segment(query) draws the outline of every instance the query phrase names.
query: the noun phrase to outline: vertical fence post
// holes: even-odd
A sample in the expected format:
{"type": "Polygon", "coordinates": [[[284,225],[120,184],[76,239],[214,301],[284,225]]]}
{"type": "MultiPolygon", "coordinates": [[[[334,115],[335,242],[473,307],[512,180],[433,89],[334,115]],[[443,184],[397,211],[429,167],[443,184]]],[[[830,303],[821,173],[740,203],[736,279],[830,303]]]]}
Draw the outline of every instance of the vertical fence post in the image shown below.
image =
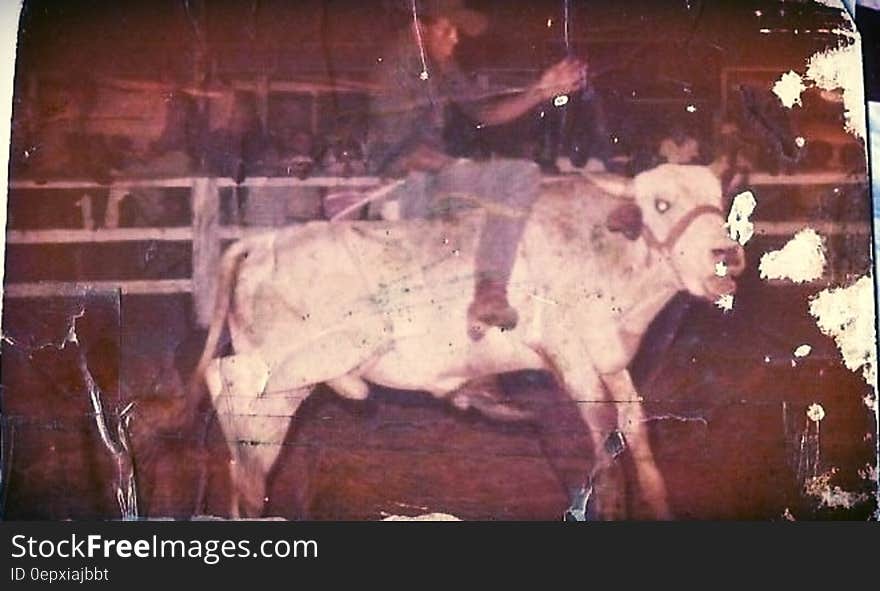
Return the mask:
{"type": "Polygon", "coordinates": [[[269,76],[265,74],[263,74],[258,77],[256,86],[257,108],[260,121],[264,129],[268,129],[269,123],[268,105],[270,90],[269,76]]]}
{"type": "Polygon", "coordinates": [[[86,230],[94,230],[96,225],[94,217],[93,199],[90,194],[86,193],[81,197],[77,203],[80,209],[82,220],[82,227],[86,230]]]}
{"type": "Polygon", "coordinates": [[[205,327],[209,325],[214,303],[221,245],[219,238],[219,193],[215,179],[201,177],[193,179],[192,191],[193,227],[192,250],[192,293],[199,325],[205,327]]]}
{"type": "Polygon", "coordinates": [[[120,219],[120,210],[122,202],[128,193],[128,189],[117,187],[115,186],[110,188],[104,219],[104,227],[110,229],[118,228],[120,219]]]}

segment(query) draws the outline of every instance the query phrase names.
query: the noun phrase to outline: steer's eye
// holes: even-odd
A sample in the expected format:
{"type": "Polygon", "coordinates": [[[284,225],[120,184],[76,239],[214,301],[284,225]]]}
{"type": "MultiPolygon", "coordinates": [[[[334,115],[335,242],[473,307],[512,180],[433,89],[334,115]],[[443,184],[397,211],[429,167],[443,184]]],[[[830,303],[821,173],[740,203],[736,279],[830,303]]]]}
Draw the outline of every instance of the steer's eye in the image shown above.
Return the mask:
{"type": "Polygon", "coordinates": [[[671,204],[667,200],[659,198],[655,200],[655,207],[658,212],[662,214],[669,210],[671,204]]]}

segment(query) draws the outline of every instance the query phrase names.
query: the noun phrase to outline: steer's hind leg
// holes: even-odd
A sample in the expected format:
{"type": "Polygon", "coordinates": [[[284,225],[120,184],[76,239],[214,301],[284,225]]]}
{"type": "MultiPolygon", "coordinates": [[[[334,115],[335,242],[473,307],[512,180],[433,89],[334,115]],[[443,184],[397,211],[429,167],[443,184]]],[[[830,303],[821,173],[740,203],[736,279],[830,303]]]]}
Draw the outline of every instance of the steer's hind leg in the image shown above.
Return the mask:
{"type": "Polygon", "coordinates": [[[293,390],[273,390],[269,380],[269,369],[258,356],[240,354],[215,360],[206,372],[206,381],[231,455],[230,464],[231,496],[230,517],[261,516],[266,501],[267,477],[280,453],[293,415],[313,388],[304,387],[293,390]]]}

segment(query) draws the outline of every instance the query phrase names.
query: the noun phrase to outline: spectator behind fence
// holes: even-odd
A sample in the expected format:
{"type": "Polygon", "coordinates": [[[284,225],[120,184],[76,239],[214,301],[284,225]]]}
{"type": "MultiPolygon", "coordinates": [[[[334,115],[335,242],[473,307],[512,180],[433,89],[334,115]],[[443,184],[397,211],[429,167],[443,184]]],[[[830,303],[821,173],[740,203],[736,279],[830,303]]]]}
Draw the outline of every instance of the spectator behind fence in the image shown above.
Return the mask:
{"type": "MultiPolygon", "coordinates": [[[[154,142],[145,137],[130,138],[128,148],[120,152],[126,156],[113,173],[119,178],[138,178],[159,179],[191,176],[195,171],[195,163],[192,154],[192,143],[195,136],[195,104],[191,97],[181,92],[170,93],[167,103],[163,130],[154,142]]],[[[138,187],[123,193],[112,190],[105,220],[107,225],[112,227],[118,224],[126,226],[176,226],[186,224],[189,218],[187,201],[177,196],[168,194],[168,189],[156,187],[138,187]]]]}
{"type": "Polygon", "coordinates": [[[218,112],[219,125],[213,126],[209,123],[209,129],[206,135],[206,161],[209,172],[220,177],[232,178],[236,183],[242,183],[246,177],[262,166],[262,160],[269,146],[262,122],[259,117],[255,98],[252,93],[223,90],[217,92],[223,96],[211,101],[211,109],[218,112]]]}
{"type": "Polygon", "coordinates": [[[321,154],[320,163],[322,173],[328,176],[346,177],[357,176],[362,176],[366,174],[367,165],[365,157],[365,150],[363,144],[350,134],[344,134],[331,138],[321,154]]]}
{"type": "MultiPolygon", "coordinates": [[[[158,187],[135,187],[122,194],[120,203],[118,193],[112,193],[108,204],[107,225],[112,227],[113,208],[118,208],[119,224],[125,226],[149,227],[154,226],[178,226],[186,224],[189,218],[187,201],[177,196],[169,194],[169,189],[158,187]]],[[[115,173],[120,178],[128,178],[159,179],[185,177],[192,175],[194,171],[193,160],[183,149],[155,143],[136,137],[127,151],[128,158],[115,173]]]]}
{"type": "Polygon", "coordinates": [[[663,161],[674,164],[692,164],[696,163],[700,155],[700,145],[698,141],[692,134],[688,133],[682,125],[676,124],[672,129],[669,135],[661,140],[658,149],[658,154],[663,161]]]}
{"type": "MultiPolygon", "coordinates": [[[[278,227],[292,222],[320,218],[322,189],[315,186],[303,186],[294,184],[294,186],[269,186],[247,187],[242,206],[242,221],[244,225],[258,227],[278,227]]],[[[272,136],[270,146],[261,159],[260,173],[270,177],[285,177],[305,180],[314,172],[315,166],[314,158],[315,150],[313,137],[308,131],[294,127],[281,129],[272,136]]]]}
{"type": "Polygon", "coordinates": [[[734,121],[724,120],[718,128],[714,148],[715,158],[712,166],[719,175],[725,194],[730,195],[744,186],[750,173],[754,170],[758,155],[756,145],[745,140],[739,127],[734,121]]]}

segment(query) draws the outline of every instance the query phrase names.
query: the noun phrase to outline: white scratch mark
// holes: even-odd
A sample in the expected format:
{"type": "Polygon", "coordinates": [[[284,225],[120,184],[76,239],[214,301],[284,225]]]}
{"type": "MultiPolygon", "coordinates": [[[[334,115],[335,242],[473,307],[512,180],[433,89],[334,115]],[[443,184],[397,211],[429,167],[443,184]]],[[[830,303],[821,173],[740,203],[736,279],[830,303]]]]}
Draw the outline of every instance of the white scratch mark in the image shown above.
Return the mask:
{"type": "Polygon", "coordinates": [[[862,276],[853,284],[845,288],[825,289],[810,300],[809,313],[816,318],[817,325],[822,332],[835,340],[847,368],[853,371],[860,369],[866,382],[876,390],[877,376],[876,372],[877,358],[873,283],[870,277],[862,276]]]}
{"type": "Polygon", "coordinates": [[[727,265],[722,261],[720,261],[715,263],[715,275],[719,277],[723,277],[727,276],[728,272],[727,265]]]}
{"type": "Polygon", "coordinates": [[[797,136],[795,139],[795,143],[798,148],[802,148],[805,146],[806,142],[805,138],[801,136],[797,136]]]}
{"type": "MultiPolygon", "coordinates": [[[[841,16],[850,24],[850,29],[836,28],[830,32],[849,41],[840,43],[837,47],[818,52],[807,60],[804,76],[792,70],[782,75],[774,85],[773,91],[787,108],[792,108],[795,104],[802,105],[800,93],[813,86],[826,91],[841,91],[844,108],[845,126],[846,131],[862,139],[866,139],[866,119],[861,52],[861,42],[849,13],[845,10],[841,10],[841,16]]],[[[838,2],[820,0],[823,4],[843,9],[842,5],[838,2]]],[[[771,29],[760,29],[760,33],[769,33],[771,29]]]]}
{"type": "Polygon", "coordinates": [[[539,302],[552,305],[559,305],[558,301],[533,294],[529,294],[531,298],[539,302]]]}
{"type": "Polygon", "coordinates": [[[731,294],[722,295],[714,302],[717,307],[725,312],[729,312],[733,309],[734,301],[734,296],[731,294]]]}
{"type": "Polygon", "coordinates": [[[826,264],[823,238],[811,228],[805,228],[797,233],[782,249],[765,253],[762,257],[759,264],[760,278],[765,279],[788,279],[795,283],[801,283],[815,280],[821,278],[826,264]]]}
{"type": "MultiPolygon", "coordinates": [[[[429,507],[424,505],[417,505],[400,501],[396,501],[394,504],[400,507],[408,509],[415,509],[424,513],[429,511],[429,507]]],[[[385,516],[390,516],[391,514],[384,512],[381,513],[385,516]]]]}
{"type": "Polygon", "coordinates": [[[422,81],[428,80],[429,76],[427,65],[426,51],[424,43],[422,38],[417,5],[416,0],[412,0],[412,8],[413,24],[419,48],[422,71],[420,72],[419,77],[422,81]]]}
{"type": "Polygon", "coordinates": [[[461,521],[461,519],[449,514],[435,512],[416,516],[412,516],[390,515],[382,519],[382,521],[461,521]]]}
{"type": "Polygon", "coordinates": [[[705,426],[708,426],[708,421],[703,417],[695,417],[672,414],[665,414],[661,415],[655,415],[645,419],[644,422],[651,422],[661,420],[673,420],[681,422],[697,422],[701,423],[705,426]]]}
{"type": "MultiPolygon", "coordinates": [[[[866,114],[864,98],[864,89],[861,56],[861,43],[857,36],[849,45],[817,53],[808,60],[806,77],[814,81],[815,85],[824,90],[834,91],[839,89],[842,93],[846,131],[862,139],[866,138],[866,114]]],[[[848,34],[842,30],[836,32],[848,34]]]]}
{"type": "Polygon", "coordinates": [[[807,88],[801,76],[792,70],[783,74],[775,83],[772,90],[779,98],[786,108],[791,108],[795,105],[803,106],[801,95],[807,88]]]}
{"type": "Polygon", "coordinates": [[[68,332],[65,339],[64,343],[68,342],[79,345],[78,338],[76,332],[76,321],[81,318],[85,316],[85,310],[83,307],[78,313],[73,315],[68,328],[68,332]]]}
{"type": "Polygon", "coordinates": [[[844,36],[851,39],[855,39],[859,37],[854,29],[849,30],[845,29],[836,28],[825,32],[829,32],[832,34],[840,36],[844,36]]]}
{"type": "Polygon", "coordinates": [[[135,407],[137,401],[131,401],[118,412],[119,417],[124,419],[128,416],[135,407]]]}
{"type": "Polygon", "coordinates": [[[813,0],[817,3],[830,7],[835,8],[842,8],[840,0],[813,0]]]}
{"type": "Polygon", "coordinates": [[[825,410],[821,405],[817,403],[813,403],[807,408],[806,413],[808,419],[816,423],[818,423],[824,419],[825,415],[825,410]]]}
{"type": "MultiPolygon", "coordinates": [[[[85,316],[85,308],[80,308],[79,311],[70,316],[66,334],[59,343],[49,342],[34,348],[37,351],[51,348],[59,351],[64,350],[68,343],[79,345],[76,329],[77,320],[85,316]]],[[[4,334],[3,339],[10,344],[15,345],[19,344],[4,334]]]]}
{"type": "Polygon", "coordinates": [[[878,472],[878,466],[874,465],[866,464],[864,468],[857,471],[861,479],[876,483],[880,477],[880,472],[878,472]]]}
{"type": "Polygon", "coordinates": [[[794,354],[795,357],[802,358],[807,356],[811,353],[812,347],[808,344],[802,344],[795,349],[794,354]]]}
{"type": "Polygon", "coordinates": [[[815,477],[809,478],[805,483],[804,490],[806,494],[815,497],[819,499],[819,507],[838,508],[851,508],[859,503],[864,502],[868,499],[868,495],[863,493],[856,493],[845,491],[838,486],[831,486],[830,481],[837,470],[833,468],[831,471],[815,477]]]}
{"type": "Polygon", "coordinates": [[[757,203],[752,191],[744,191],[735,196],[725,225],[731,238],[743,245],[753,236],[754,230],[754,224],[748,220],[756,208],[757,203]]]}

